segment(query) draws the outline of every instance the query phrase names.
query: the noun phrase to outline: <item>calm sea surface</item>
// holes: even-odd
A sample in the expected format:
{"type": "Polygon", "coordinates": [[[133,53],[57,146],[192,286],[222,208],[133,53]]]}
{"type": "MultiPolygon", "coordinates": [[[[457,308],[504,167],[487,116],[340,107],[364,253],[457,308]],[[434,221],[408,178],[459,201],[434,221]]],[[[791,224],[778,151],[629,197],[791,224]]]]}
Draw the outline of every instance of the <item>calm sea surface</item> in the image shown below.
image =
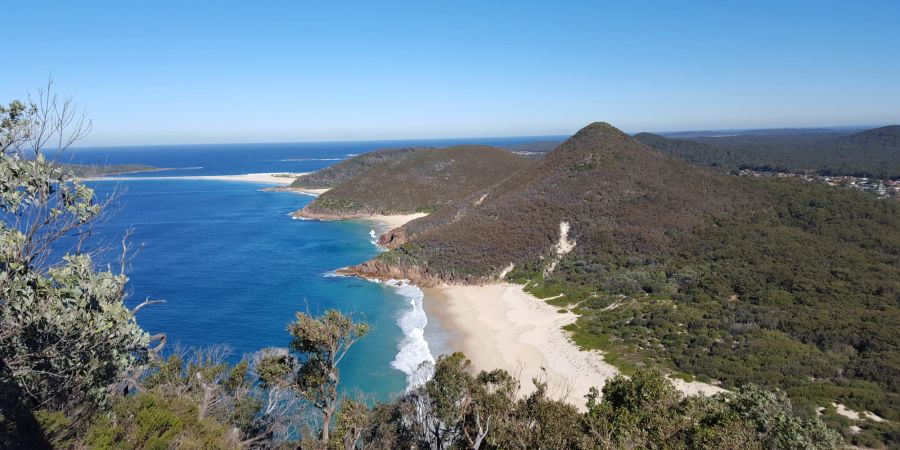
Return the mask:
{"type": "MultiPolygon", "coordinates": [[[[101,197],[114,195],[114,215],[97,227],[91,245],[115,247],[126,230],[132,230],[130,241],[138,250],[128,267],[131,306],[149,298],[166,300],[164,304],[148,306],[138,314],[138,322],[151,333],[167,332],[170,348],[225,345],[232,349],[232,361],[265,347],[287,347],[291,338],[284,329],[297,311],[323,312],[333,307],[357,315],[372,324],[372,332],[354,347],[341,366],[345,389],[358,389],[384,399],[404,390],[411,366],[442,351],[440,324],[429,323],[421,340],[426,318],[421,310],[421,292],[332,275],[333,270],[374,257],[379,252],[370,235],[378,225],[367,221],[327,222],[293,220],[288,215],[313,199],[304,195],[263,191],[264,185],[239,182],[164,179],[160,180],[102,181],[92,183],[101,197]]],[[[145,164],[174,170],[152,173],[148,176],[215,175],[289,171],[298,172],[314,171],[354,155],[379,148],[414,145],[445,145],[476,142],[497,145],[530,141],[536,138],[466,140],[230,145],[205,145],[78,149],[71,154],[72,163],[145,164]]]]}

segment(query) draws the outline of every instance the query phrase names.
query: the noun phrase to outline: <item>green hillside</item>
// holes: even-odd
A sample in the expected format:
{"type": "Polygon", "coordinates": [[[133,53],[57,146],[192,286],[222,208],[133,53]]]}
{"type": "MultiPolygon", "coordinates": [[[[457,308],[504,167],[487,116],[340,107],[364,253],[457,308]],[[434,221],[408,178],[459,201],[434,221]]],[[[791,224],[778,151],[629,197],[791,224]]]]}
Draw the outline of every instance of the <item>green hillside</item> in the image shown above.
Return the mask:
{"type": "Polygon", "coordinates": [[[316,189],[330,188],[358,176],[372,166],[383,162],[398,161],[413,155],[417,152],[428,150],[427,148],[415,147],[395,149],[383,149],[361,154],[312,173],[300,176],[289,187],[316,189]]]}
{"type": "Polygon", "coordinates": [[[492,147],[468,145],[437,149],[419,150],[407,153],[401,158],[386,159],[369,167],[356,176],[338,185],[320,196],[297,214],[302,216],[324,218],[332,216],[341,217],[381,214],[403,214],[434,211],[456,200],[463,198],[500,180],[530,164],[529,159],[492,147]]]}
{"type": "MultiPolygon", "coordinates": [[[[801,413],[812,416],[815,408],[836,402],[900,421],[900,360],[897,356],[900,335],[900,206],[866,194],[806,183],[737,177],[689,164],[653,150],[607,124],[593,124],[580,131],[539,163],[428,217],[407,224],[389,253],[351,270],[367,275],[400,274],[425,282],[483,282],[503,274],[544,298],[564,294],[552,302],[581,314],[571,328],[579,345],[606,350],[609,360],[627,371],[645,365],[687,373],[731,387],[751,382],[787,390],[801,413]]],[[[875,423],[866,433],[888,442],[898,443],[896,422],[875,423]]],[[[834,427],[847,426],[835,414],[827,412],[834,427]]]]}

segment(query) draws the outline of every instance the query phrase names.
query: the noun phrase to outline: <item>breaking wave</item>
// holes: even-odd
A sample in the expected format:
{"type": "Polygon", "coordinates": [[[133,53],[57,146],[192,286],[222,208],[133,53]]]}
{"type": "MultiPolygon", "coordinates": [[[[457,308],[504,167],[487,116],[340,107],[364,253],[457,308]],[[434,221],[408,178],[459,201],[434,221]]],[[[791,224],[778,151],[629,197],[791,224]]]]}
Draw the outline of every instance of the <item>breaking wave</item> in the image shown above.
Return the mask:
{"type": "Polygon", "coordinates": [[[424,332],[428,321],[422,305],[424,294],[421,289],[405,280],[388,280],[385,284],[409,301],[410,309],[406,311],[398,318],[397,323],[404,335],[398,347],[398,352],[395,358],[391,363],[392,367],[406,374],[407,380],[407,390],[420,386],[430,379],[433,374],[435,359],[424,336],[424,332]]]}

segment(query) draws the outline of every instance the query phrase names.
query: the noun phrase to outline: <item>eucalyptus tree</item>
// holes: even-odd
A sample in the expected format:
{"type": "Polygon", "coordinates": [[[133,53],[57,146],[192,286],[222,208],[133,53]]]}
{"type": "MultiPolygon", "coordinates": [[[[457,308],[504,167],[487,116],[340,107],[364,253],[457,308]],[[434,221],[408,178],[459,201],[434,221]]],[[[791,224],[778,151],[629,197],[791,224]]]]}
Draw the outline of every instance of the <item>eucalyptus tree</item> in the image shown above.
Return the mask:
{"type": "Polygon", "coordinates": [[[135,321],[135,312],[150,301],[131,310],[124,304],[127,278],[124,273],[124,258],[120,270],[98,270],[91,255],[82,249],[93,223],[102,215],[104,207],[91,188],[60,164],[60,157],[91,130],[91,124],[71,100],[57,98],[50,85],[28,102],[14,101],[0,108],[0,386],[4,416],[8,420],[21,410],[41,409],[74,413],[104,402],[111,386],[120,381],[147,359],[153,341],[163,336],[151,337],[135,321]]]}
{"type": "Polygon", "coordinates": [[[290,347],[297,353],[298,366],[292,387],[302,397],[320,411],[322,420],[320,437],[322,444],[327,444],[330,440],[332,421],[339,405],[338,387],[340,378],[339,365],[352,345],[367,334],[369,330],[368,324],[355,321],[350,317],[336,310],[329,310],[320,318],[301,312],[297,313],[295,322],[288,325],[288,330],[293,337],[290,347]]]}

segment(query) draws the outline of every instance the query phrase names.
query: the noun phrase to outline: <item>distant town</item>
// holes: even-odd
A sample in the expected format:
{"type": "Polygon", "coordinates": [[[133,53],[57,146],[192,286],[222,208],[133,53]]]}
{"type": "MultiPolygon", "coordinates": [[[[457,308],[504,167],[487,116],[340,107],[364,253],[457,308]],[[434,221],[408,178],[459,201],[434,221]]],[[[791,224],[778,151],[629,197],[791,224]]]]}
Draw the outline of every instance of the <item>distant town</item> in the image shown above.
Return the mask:
{"type": "Polygon", "coordinates": [[[844,175],[840,176],[830,176],[806,173],[777,172],[742,169],[737,173],[741,176],[785,178],[796,178],[811,182],[817,182],[826,184],[832,186],[850,188],[875,194],[879,198],[889,198],[900,201],[900,180],[881,179],[862,177],[848,176],[844,175]]]}

